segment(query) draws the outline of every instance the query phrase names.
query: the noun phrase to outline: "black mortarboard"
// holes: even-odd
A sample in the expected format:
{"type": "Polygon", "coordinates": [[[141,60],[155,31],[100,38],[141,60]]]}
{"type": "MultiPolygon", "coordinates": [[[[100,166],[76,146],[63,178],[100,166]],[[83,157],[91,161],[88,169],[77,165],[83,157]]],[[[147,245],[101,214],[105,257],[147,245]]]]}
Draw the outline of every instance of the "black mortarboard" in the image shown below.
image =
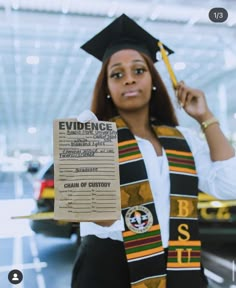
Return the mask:
{"type": "Polygon", "coordinates": [[[126,15],[122,14],[121,16],[117,18],[100,32],[87,42],[81,46],[81,48],[99,60],[103,62],[116,52],[123,49],[133,49],[144,53],[150,57],[154,63],[158,61],[156,55],[159,50],[164,61],[171,79],[174,90],[177,86],[177,80],[168,59],[167,55],[174,53],[171,49],[164,45],[157,39],[150,34],[135,22],[126,15]]]}
{"type": "MultiPolygon", "coordinates": [[[[120,50],[128,48],[134,49],[144,53],[150,56],[154,63],[157,61],[156,54],[160,49],[157,43],[159,40],[154,37],[146,31],[134,21],[124,14],[117,18],[100,32],[87,42],[81,46],[81,48],[101,61],[104,61],[114,53],[120,50]]],[[[164,45],[163,46],[168,55],[174,52],[164,45]]]]}

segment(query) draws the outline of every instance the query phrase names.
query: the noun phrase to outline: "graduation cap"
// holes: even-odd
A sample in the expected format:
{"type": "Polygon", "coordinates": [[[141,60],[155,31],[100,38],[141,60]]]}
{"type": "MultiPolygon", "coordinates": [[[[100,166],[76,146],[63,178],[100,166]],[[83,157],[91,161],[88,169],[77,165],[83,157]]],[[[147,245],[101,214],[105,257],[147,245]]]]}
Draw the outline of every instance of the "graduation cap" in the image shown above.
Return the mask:
{"type": "Polygon", "coordinates": [[[176,87],[177,81],[174,74],[168,59],[167,55],[174,53],[171,49],[164,45],[157,39],[150,34],[135,22],[126,15],[122,14],[121,16],[117,18],[110,24],[83,45],[80,47],[88,53],[92,55],[99,60],[103,62],[116,52],[120,50],[127,49],[133,49],[144,53],[150,57],[154,63],[158,61],[156,55],[159,50],[166,65],[170,75],[174,88],[176,87]]]}

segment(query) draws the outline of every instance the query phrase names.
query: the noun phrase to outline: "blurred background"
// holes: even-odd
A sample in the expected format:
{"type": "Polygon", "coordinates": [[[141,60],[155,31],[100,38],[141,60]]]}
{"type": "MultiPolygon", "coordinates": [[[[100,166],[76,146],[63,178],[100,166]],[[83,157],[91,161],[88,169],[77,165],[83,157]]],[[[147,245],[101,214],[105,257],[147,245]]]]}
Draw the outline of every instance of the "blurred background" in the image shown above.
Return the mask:
{"type": "MultiPolygon", "coordinates": [[[[219,120],[223,130],[232,144],[236,147],[236,13],[236,0],[188,0],[122,0],[118,1],[100,0],[0,0],[0,216],[1,231],[0,236],[0,287],[11,287],[6,275],[13,267],[17,267],[24,272],[24,281],[17,285],[22,288],[70,287],[70,275],[78,243],[78,226],[65,223],[56,223],[48,217],[47,222],[40,221],[32,223],[30,219],[12,220],[12,216],[32,214],[32,211],[51,213],[53,208],[53,176],[52,155],[53,151],[52,134],[53,119],[75,116],[84,110],[89,108],[95,80],[102,64],[81,50],[80,46],[121,14],[125,13],[136,21],[149,32],[176,52],[169,57],[178,80],[184,80],[187,85],[203,90],[211,109],[219,120]],[[209,10],[219,6],[227,10],[228,17],[223,23],[214,23],[209,18],[209,10]],[[51,282],[52,276],[56,283],[51,282]]],[[[211,223],[220,239],[218,247],[207,247],[204,255],[211,287],[236,287],[234,261],[236,261],[235,241],[236,237],[236,203],[231,202],[230,211],[216,208],[202,211],[203,220],[211,223]],[[223,249],[219,248],[222,243],[230,238],[234,243],[223,249]]],[[[187,116],[176,106],[174,94],[168,74],[162,60],[155,65],[161,74],[175,105],[180,124],[200,131],[198,124],[187,116]]]]}

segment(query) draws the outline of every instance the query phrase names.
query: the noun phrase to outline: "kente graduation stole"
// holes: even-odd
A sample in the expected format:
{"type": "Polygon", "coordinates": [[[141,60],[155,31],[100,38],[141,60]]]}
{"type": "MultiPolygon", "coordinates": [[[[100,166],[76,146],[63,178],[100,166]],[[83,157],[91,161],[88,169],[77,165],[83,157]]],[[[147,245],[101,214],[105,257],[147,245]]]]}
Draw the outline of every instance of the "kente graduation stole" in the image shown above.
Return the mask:
{"type": "Polygon", "coordinates": [[[171,189],[170,194],[170,234],[167,261],[162,244],[160,231],[160,227],[154,205],[153,198],[143,159],[136,140],[122,119],[118,117],[113,119],[116,123],[118,130],[118,139],[120,170],[121,200],[122,212],[125,224],[125,230],[123,233],[124,245],[128,264],[129,264],[131,288],[200,288],[200,248],[201,244],[199,240],[197,214],[198,181],[193,157],[188,145],[183,136],[176,128],[165,126],[152,126],[155,132],[166,153],[169,162],[170,184],[171,189]]]}

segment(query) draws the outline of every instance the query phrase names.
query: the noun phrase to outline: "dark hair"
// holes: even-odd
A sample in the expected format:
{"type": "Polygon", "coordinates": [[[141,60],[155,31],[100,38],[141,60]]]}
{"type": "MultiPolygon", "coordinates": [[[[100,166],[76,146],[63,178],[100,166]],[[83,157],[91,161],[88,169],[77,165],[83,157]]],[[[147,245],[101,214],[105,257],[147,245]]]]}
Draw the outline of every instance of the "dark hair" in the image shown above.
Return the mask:
{"type": "MultiPolygon", "coordinates": [[[[152,91],[149,108],[150,107],[149,115],[150,119],[153,119],[156,124],[163,125],[167,125],[174,126],[178,125],[178,121],[175,113],[174,108],[171,102],[170,97],[164,84],[151,59],[146,55],[140,52],[139,52],[147,63],[152,79],[153,86],[157,88],[155,91],[152,91]]],[[[107,78],[107,67],[109,62],[108,58],[103,64],[95,85],[91,107],[91,111],[95,113],[99,120],[107,121],[113,117],[117,116],[119,114],[112,100],[107,98],[108,93],[107,78]]]]}

